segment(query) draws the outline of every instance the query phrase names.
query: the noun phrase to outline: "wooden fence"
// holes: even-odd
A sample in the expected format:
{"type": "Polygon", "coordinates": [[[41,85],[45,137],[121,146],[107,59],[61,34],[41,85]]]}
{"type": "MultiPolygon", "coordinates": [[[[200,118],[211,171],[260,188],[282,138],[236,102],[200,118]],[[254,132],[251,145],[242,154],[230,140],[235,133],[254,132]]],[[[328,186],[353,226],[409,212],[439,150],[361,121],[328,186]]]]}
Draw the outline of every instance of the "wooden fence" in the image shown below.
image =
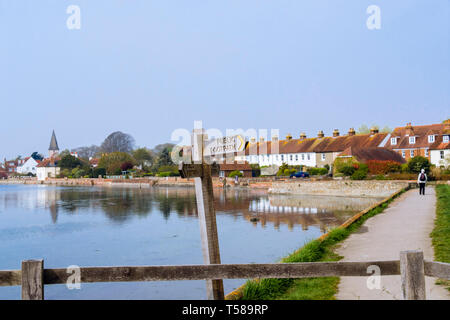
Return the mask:
{"type": "MultiPolygon", "coordinates": [[[[157,266],[88,267],[80,267],[80,283],[104,282],[157,281],[192,280],[242,279],[255,278],[301,278],[339,276],[370,276],[367,271],[369,266],[379,266],[380,276],[393,275],[401,275],[403,298],[410,300],[425,300],[425,275],[450,280],[450,263],[424,261],[422,251],[405,251],[400,253],[400,261],[342,262],[283,263],[265,264],[227,264],[205,265],[157,266]]],[[[66,284],[72,273],[64,269],[44,269],[44,260],[27,260],[22,262],[22,270],[0,270],[0,286],[22,286],[22,300],[44,300],[44,285],[59,284],[66,284]]]]}

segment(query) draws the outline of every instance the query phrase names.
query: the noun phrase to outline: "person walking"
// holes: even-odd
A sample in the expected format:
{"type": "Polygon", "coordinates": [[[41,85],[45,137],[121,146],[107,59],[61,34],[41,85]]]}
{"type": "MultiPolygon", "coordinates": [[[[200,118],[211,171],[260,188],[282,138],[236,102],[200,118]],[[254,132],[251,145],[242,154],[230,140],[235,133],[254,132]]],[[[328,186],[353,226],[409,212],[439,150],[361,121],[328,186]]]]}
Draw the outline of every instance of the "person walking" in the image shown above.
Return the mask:
{"type": "Polygon", "coordinates": [[[419,194],[421,195],[425,195],[425,187],[427,180],[427,176],[424,169],[421,169],[421,172],[419,173],[417,182],[419,186],[419,194]]]}

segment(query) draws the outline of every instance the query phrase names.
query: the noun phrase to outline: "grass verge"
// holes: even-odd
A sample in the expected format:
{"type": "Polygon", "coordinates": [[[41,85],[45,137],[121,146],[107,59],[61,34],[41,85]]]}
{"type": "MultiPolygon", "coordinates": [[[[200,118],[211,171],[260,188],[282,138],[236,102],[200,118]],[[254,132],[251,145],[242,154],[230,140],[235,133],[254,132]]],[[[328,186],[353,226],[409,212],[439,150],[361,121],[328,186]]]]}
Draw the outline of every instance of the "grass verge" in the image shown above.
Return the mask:
{"type": "MultiPolygon", "coordinates": [[[[436,211],[435,225],[431,234],[432,242],[434,249],[435,260],[441,262],[450,263],[450,185],[438,185],[435,187],[437,200],[436,211]]],[[[450,292],[450,281],[446,280],[437,280],[437,284],[444,285],[450,292]]]]}
{"type": "MultiPolygon", "coordinates": [[[[333,300],[336,293],[339,282],[339,277],[323,277],[319,278],[285,279],[262,279],[248,280],[242,289],[242,300],[333,300]]],[[[282,263],[310,262],[337,261],[343,258],[332,251],[337,244],[347,238],[350,234],[354,232],[368,219],[380,213],[397,197],[405,191],[403,191],[369,211],[351,224],[345,228],[339,227],[332,230],[325,239],[321,240],[316,239],[309,242],[299,249],[281,260],[282,263]]]]}

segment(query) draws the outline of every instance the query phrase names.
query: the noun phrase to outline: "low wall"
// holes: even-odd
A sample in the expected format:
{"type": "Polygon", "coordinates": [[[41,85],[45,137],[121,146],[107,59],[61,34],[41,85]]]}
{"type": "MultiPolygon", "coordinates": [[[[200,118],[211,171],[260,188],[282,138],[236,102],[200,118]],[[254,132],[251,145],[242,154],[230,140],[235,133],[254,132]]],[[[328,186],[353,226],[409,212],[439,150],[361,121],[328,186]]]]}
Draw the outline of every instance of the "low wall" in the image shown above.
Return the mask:
{"type": "Polygon", "coordinates": [[[376,197],[386,197],[391,195],[398,191],[399,189],[407,187],[410,183],[407,181],[389,181],[385,180],[381,181],[375,180],[362,180],[364,181],[346,180],[320,181],[302,181],[296,180],[291,182],[273,182],[271,188],[269,188],[269,193],[278,194],[292,194],[315,195],[340,196],[350,196],[359,197],[363,196],[376,197]]]}

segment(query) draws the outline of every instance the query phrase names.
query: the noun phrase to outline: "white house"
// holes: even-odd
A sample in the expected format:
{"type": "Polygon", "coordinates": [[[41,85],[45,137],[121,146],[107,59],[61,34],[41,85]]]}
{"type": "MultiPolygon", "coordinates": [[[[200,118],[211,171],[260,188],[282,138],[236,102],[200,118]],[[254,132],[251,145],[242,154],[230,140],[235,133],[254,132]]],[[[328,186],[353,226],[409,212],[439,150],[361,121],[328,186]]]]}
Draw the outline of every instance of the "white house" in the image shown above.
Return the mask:
{"type": "Polygon", "coordinates": [[[29,173],[36,174],[37,165],[40,163],[33,158],[31,157],[27,157],[29,158],[25,158],[25,162],[21,165],[17,167],[17,172],[21,174],[27,174],[29,173]]]}
{"type": "Polygon", "coordinates": [[[450,166],[450,134],[444,134],[436,137],[436,141],[430,148],[430,162],[438,167],[446,167],[446,168],[450,166]]]}
{"type": "Polygon", "coordinates": [[[56,138],[55,132],[53,131],[50,143],[49,150],[49,158],[47,158],[42,161],[37,165],[36,170],[37,179],[42,181],[48,178],[53,178],[60,174],[60,169],[57,165],[57,161],[61,159],[58,157],[59,149],[58,144],[56,138]]]}

